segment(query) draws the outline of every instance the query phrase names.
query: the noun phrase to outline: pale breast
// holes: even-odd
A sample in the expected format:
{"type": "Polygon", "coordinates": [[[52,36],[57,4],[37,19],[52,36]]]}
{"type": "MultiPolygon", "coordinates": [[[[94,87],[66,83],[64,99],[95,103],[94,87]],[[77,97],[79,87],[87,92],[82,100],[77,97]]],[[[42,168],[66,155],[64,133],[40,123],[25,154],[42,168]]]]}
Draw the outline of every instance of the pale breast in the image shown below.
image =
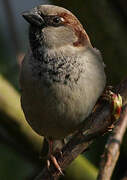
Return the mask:
{"type": "Polygon", "coordinates": [[[88,116],[104,88],[105,84],[105,76],[102,64],[95,58],[96,63],[88,60],[90,58],[87,54],[87,58],[83,57],[77,60],[71,61],[67,59],[60,61],[53,60],[42,64],[41,62],[30,61],[30,56],[25,58],[23,63],[22,68],[20,79],[22,90],[22,94],[21,101],[24,112],[27,120],[34,130],[41,135],[48,136],[58,139],[62,138],[73,132],[74,130],[78,128],[82,121],[88,116]]]}

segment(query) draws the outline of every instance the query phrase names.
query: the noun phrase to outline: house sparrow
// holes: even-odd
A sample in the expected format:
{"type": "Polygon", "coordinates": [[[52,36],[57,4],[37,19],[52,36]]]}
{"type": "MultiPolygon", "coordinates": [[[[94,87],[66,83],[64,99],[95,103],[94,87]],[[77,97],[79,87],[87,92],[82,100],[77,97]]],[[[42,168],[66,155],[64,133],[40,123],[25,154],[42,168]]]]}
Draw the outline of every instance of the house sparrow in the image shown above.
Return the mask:
{"type": "Polygon", "coordinates": [[[20,81],[22,92],[21,99],[21,103],[26,119],[31,126],[38,134],[47,138],[51,146],[52,142],[55,140],[63,139],[80,128],[80,126],[85,119],[91,112],[96,102],[104,89],[106,81],[104,70],[104,65],[99,51],[92,47],[88,36],[77,18],[69,11],[61,7],[50,5],[39,5],[31,10],[23,13],[23,17],[30,23],[29,32],[29,38],[30,48],[23,61],[22,64],[20,76],[20,81]]]}

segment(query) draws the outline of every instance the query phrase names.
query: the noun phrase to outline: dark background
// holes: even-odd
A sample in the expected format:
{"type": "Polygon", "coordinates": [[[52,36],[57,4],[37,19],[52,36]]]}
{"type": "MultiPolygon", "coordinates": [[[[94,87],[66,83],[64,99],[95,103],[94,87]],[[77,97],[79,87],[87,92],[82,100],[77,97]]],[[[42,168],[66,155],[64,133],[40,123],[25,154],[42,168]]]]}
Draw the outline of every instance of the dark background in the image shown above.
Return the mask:
{"type": "MultiPolygon", "coordinates": [[[[25,120],[21,110],[19,96],[20,98],[20,92],[18,80],[19,69],[20,63],[28,46],[28,25],[21,16],[22,12],[40,4],[53,4],[65,7],[74,13],[82,23],[89,36],[94,47],[98,48],[101,52],[106,66],[107,84],[112,85],[119,83],[119,81],[125,77],[127,73],[127,0],[77,0],[54,0],[50,1],[34,0],[24,0],[20,1],[14,0],[1,0],[0,3],[0,180],[22,180],[31,179],[41,170],[42,163],[39,159],[39,154],[41,147],[42,138],[35,134],[28,125],[25,120]]],[[[61,178],[67,180],[95,180],[99,165],[100,158],[104,148],[108,135],[98,138],[86,153],[78,157],[65,172],[65,176],[61,178]]],[[[121,179],[124,174],[125,174],[127,158],[127,136],[126,133],[121,148],[121,153],[114,172],[112,179],[115,180],[121,179]]]]}

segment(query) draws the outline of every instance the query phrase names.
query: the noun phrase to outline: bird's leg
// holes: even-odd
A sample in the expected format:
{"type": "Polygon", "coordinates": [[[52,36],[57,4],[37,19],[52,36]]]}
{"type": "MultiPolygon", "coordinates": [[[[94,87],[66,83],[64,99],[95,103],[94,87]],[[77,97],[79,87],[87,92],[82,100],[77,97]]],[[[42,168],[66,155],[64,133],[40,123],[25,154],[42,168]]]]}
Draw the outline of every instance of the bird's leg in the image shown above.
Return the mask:
{"type": "Polygon", "coordinates": [[[61,156],[59,157],[64,157],[62,155],[62,151],[61,150],[66,143],[66,139],[64,138],[65,139],[58,140],[54,140],[53,143],[53,151],[59,155],[61,156]]]}
{"type": "Polygon", "coordinates": [[[57,168],[59,172],[63,175],[64,175],[61,169],[61,168],[58,163],[54,155],[53,154],[53,140],[52,139],[48,139],[49,147],[49,151],[48,155],[49,159],[47,161],[47,166],[49,170],[50,164],[50,160],[51,160],[56,168],[56,170],[57,168]]]}
{"type": "Polygon", "coordinates": [[[101,104],[104,100],[109,101],[109,91],[113,91],[113,87],[111,86],[107,86],[104,90],[102,94],[97,101],[92,111],[93,112],[97,111],[96,110],[101,104]]]}

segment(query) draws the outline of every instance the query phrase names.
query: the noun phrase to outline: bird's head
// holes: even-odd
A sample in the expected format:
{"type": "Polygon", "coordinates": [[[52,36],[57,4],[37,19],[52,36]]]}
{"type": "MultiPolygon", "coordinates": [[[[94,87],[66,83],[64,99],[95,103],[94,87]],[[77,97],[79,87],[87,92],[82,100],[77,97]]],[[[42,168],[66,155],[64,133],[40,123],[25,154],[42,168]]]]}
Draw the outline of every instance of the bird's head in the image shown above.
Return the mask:
{"type": "Polygon", "coordinates": [[[30,38],[30,44],[33,50],[40,46],[44,48],[48,48],[50,49],[55,48],[66,47],[70,46],[71,47],[78,47],[76,48],[82,47],[86,47],[90,45],[91,45],[89,39],[89,38],[78,19],[69,11],[61,7],[56,6],[52,5],[40,5],[36,7],[29,11],[25,12],[22,14],[25,19],[30,25],[30,31],[29,36],[30,34],[29,40],[30,38]]]}

